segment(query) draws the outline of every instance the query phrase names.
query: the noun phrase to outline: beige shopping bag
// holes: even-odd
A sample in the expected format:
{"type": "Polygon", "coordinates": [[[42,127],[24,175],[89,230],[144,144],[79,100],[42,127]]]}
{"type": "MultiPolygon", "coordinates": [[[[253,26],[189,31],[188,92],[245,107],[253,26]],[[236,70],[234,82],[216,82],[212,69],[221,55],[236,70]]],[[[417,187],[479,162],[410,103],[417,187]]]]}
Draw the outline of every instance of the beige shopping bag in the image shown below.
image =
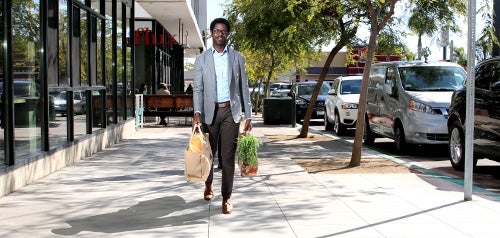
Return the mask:
{"type": "Polygon", "coordinates": [[[185,163],[185,177],[188,182],[204,182],[207,178],[210,172],[212,165],[212,153],[210,145],[208,138],[208,133],[203,133],[199,125],[194,127],[190,139],[189,144],[184,153],[185,163]]]}

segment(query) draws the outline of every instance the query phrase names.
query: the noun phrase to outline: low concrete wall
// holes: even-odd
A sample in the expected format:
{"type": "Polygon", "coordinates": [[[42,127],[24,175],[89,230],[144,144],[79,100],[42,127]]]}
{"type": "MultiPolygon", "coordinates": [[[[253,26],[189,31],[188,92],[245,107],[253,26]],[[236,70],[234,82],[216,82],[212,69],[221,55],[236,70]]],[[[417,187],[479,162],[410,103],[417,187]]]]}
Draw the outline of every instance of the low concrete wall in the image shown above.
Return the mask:
{"type": "Polygon", "coordinates": [[[135,131],[135,119],[131,119],[121,122],[115,125],[111,125],[107,128],[94,132],[93,134],[84,136],[62,147],[48,152],[44,155],[30,160],[23,163],[12,166],[0,172],[0,197],[4,196],[33,182],[65,167],[70,166],[92,156],[93,154],[112,146],[135,131]]]}

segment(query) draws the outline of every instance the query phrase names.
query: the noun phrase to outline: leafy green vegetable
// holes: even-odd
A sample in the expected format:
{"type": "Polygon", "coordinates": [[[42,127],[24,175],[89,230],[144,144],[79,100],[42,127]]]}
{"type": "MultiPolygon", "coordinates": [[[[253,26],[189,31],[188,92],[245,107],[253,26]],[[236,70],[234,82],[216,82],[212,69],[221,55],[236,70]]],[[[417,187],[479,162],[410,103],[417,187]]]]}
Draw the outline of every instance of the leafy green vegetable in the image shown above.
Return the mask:
{"type": "Polygon", "coordinates": [[[254,136],[250,134],[246,134],[239,138],[238,141],[238,160],[239,160],[246,164],[250,166],[253,166],[257,165],[257,158],[258,160],[257,152],[257,148],[262,144],[260,140],[254,136]]]}

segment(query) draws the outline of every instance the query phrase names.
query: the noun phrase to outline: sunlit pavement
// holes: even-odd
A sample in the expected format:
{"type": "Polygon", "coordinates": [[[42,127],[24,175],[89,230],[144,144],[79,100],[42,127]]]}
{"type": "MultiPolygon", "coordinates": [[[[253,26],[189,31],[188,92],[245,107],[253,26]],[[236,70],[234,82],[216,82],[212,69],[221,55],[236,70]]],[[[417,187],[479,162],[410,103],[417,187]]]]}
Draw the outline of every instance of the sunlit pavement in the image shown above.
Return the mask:
{"type": "MultiPolygon", "coordinates": [[[[329,157],[350,155],[352,149],[351,144],[341,139],[326,142],[297,140],[272,141],[265,139],[265,135],[287,134],[296,135],[299,128],[288,125],[263,125],[259,116],[255,116],[253,133],[264,141],[259,150],[259,175],[254,177],[241,177],[237,168],[232,198],[234,209],[233,213],[226,215],[221,213],[220,172],[216,170],[214,184],[216,197],[209,202],[203,200],[203,183],[186,183],[183,172],[183,150],[186,146],[192,129],[188,126],[172,122],[167,126],[148,125],[120,143],[74,166],[63,169],[5,197],[0,198],[0,237],[7,237],[225,237],[458,237],[497,237],[500,223],[500,202],[475,190],[473,201],[463,202],[463,187],[437,175],[423,172],[399,174],[308,174],[289,158],[300,157],[329,157]]],[[[374,151],[365,149],[362,155],[373,155],[374,151]]]]}

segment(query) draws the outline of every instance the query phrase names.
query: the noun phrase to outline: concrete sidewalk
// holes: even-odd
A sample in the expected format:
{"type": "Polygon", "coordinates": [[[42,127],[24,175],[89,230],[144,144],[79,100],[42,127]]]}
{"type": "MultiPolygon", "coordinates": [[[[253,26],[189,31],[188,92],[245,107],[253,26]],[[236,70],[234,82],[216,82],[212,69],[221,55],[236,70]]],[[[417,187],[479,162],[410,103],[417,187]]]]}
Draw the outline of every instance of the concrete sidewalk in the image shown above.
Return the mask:
{"type": "MultiPolygon", "coordinates": [[[[298,135],[298,127],[264,125],[256,117],[253,134],[262,138],[264,143],[259,149],[259,177],[240,177],[237,168],[232,199],[234,206],[233,214],[221,214],[220,173],[216,170],[214,182],[215,197],[211,202],[203,201],[203,183],[186,183],[183,172],[183,150],[190,136],[190,127],[182,126],[154,127],[143,128],[122,142],[74,166],[63,169],[5,197],[0,198],[0,237],[251,237],[466,237],[498,237],[498,228],[500,224],[500,203],[495,199],[482,195],[474,195],[473,201],[463,202],[463,187],[433,174],[423,173],[391,174],[309,174],[289,158],[296,157],[319,157],[350,156],[351,145],[339,139],[331,141],[269,141],[264,139],[264,135],[286,134],[298,135]]],[[[363,156],[375,155],[371,150],[365,150],[363,156]]]]}

